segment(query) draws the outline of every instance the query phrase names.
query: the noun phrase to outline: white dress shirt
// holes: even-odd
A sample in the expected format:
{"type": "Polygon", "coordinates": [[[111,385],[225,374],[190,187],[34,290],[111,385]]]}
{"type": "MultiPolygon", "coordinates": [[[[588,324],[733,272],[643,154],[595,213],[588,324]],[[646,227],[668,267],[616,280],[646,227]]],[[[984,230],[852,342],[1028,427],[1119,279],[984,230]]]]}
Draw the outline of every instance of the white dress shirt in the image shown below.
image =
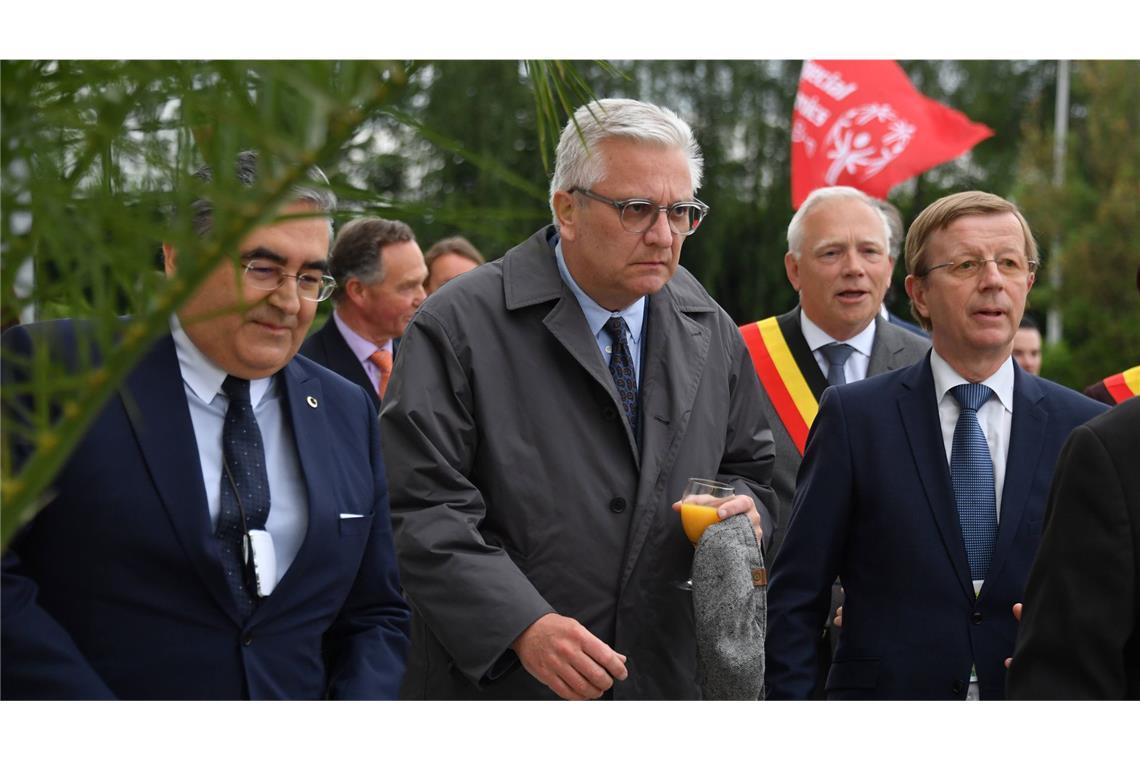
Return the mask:
{"type": "Polygon", "coordinates": [[[800,324],[803,335],[817,362],[824,377],[828,377],[830,364],[823,352],[819,350],[822,346],[832,343],[845,343],[854,349],[844,364],[844,375],[848,383],[855,382],[866,378],[875,335],[876,322],[873,318],[865,329],[848,340],[839,341],[829,335],[813,322],[801,308],[800,313],[800,324]]]}
{"type": "MultiPolygon", "coordinates": [[[[250,398],[261,434],[265,453],[270,494],[270,508],[266,529],[272,536],[276,555],[277,581],[281,579],[295,558],[307,532],[308,520],[307,491],[292,432],[284,406],[285,401],[280,379],[275,376],[250,381],[250,398]]],[[[200,351],[181,327],[176,315],[170,322],[198,450],[211,526],[216,530],[221,511],[222,433],[229,401],[220,387],[228,374],[200,351]]]]}

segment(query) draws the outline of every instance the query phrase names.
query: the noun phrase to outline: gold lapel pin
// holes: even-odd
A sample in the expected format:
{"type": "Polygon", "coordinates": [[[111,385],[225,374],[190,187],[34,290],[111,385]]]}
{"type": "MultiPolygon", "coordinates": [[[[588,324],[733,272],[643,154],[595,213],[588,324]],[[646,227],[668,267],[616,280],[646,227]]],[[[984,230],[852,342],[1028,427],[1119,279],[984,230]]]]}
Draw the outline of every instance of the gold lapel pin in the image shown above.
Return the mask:
{"type": "Polygon", "coordinates": [[[311,396],[307,396],[306,400],[309,406],[315,410],[318,406],[318,401],[315,397],[311,396]]]}

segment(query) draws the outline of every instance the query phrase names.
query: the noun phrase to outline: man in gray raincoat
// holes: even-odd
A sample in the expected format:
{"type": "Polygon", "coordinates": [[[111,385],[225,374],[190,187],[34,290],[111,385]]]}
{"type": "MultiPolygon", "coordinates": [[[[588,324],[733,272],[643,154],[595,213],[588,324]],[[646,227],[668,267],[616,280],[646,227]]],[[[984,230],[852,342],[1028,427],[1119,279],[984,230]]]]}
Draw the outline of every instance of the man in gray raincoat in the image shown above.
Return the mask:
{"type": "Polygon", "coordinates": [[[695,198],[703,163],[689,126],[667,109],[632,100],[603,100],[580,108],[561,135],[550,199],[555,221],[493,263],[478,268],[425,301],[406,332],[382,409],[381,424],[401,578],[414,611],[413,648],[402,696],[433,699],[592,698],[699,698],[692,600],[680,585],[689,575],[693,552],[674,510],[689,477],[712,478],[734,484],[736,496],[720,508],[722,517],[746,512],[764,544],[772,530],[773,439],[762,410],[757,375],[734,322],[678,262],[683,241],[702,223],[709,208],[695,198]]]}

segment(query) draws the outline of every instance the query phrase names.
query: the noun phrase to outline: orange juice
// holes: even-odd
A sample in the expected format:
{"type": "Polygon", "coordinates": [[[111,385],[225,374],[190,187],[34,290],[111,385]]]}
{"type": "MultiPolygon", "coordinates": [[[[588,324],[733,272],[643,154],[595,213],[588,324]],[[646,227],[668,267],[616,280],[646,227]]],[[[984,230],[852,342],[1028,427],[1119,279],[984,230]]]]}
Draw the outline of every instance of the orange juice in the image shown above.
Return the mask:
{"type": "Polygon", "coordinates": [[[693,544],[697,544],[702,534],[708,526],[719,521],[716,507],[702,505],[690,503],[681,503],[681,517],[684,531],[686,535],[693,544]]]}

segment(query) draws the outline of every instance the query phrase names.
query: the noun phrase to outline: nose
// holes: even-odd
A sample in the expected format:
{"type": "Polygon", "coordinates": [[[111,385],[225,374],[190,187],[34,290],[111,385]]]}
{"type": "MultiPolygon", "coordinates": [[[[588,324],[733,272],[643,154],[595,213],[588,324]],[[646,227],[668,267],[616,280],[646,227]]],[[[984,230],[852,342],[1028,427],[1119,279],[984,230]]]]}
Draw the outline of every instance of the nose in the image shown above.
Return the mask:
{"type": "Polygon", "coordinates": [[[668,221],[666,210],[659,210],[654,219],[652,226],[644,233],[647,244],[662,246],[672,246],[674,233],[668,221]]]}
{"type": "Polygon", "coordinates": [[[865,262],[859,251],[854,248],[850,248],[844,251],[842,258],[842,272],[844,276],[858,277],[865,275],[865,262]]]}
{"type": "Polygon", "coordinates": [[[419,307],[427,297],[426,291],[422,284],[417,289],[415,296],[414,294],[413,303],[414,307],[418,309],[419,307]]]}
{"type": "Polygon", "coordinates": [[[277,308],[287,314],[295,314],[299,312],[301,304],[301,300],[298,288],[298,282],[296,278],[286,277],[282,283],[270,293],[268,300],[277,308]]]}
{"type": "Polygon", "coordinates": [[[997,261],[993,259],[985,259],[982,264],[981,272],[978,277],[979,284],[979,288],[984,290],[1004,287],[1005,279],[998,269],[997,261]]]}

